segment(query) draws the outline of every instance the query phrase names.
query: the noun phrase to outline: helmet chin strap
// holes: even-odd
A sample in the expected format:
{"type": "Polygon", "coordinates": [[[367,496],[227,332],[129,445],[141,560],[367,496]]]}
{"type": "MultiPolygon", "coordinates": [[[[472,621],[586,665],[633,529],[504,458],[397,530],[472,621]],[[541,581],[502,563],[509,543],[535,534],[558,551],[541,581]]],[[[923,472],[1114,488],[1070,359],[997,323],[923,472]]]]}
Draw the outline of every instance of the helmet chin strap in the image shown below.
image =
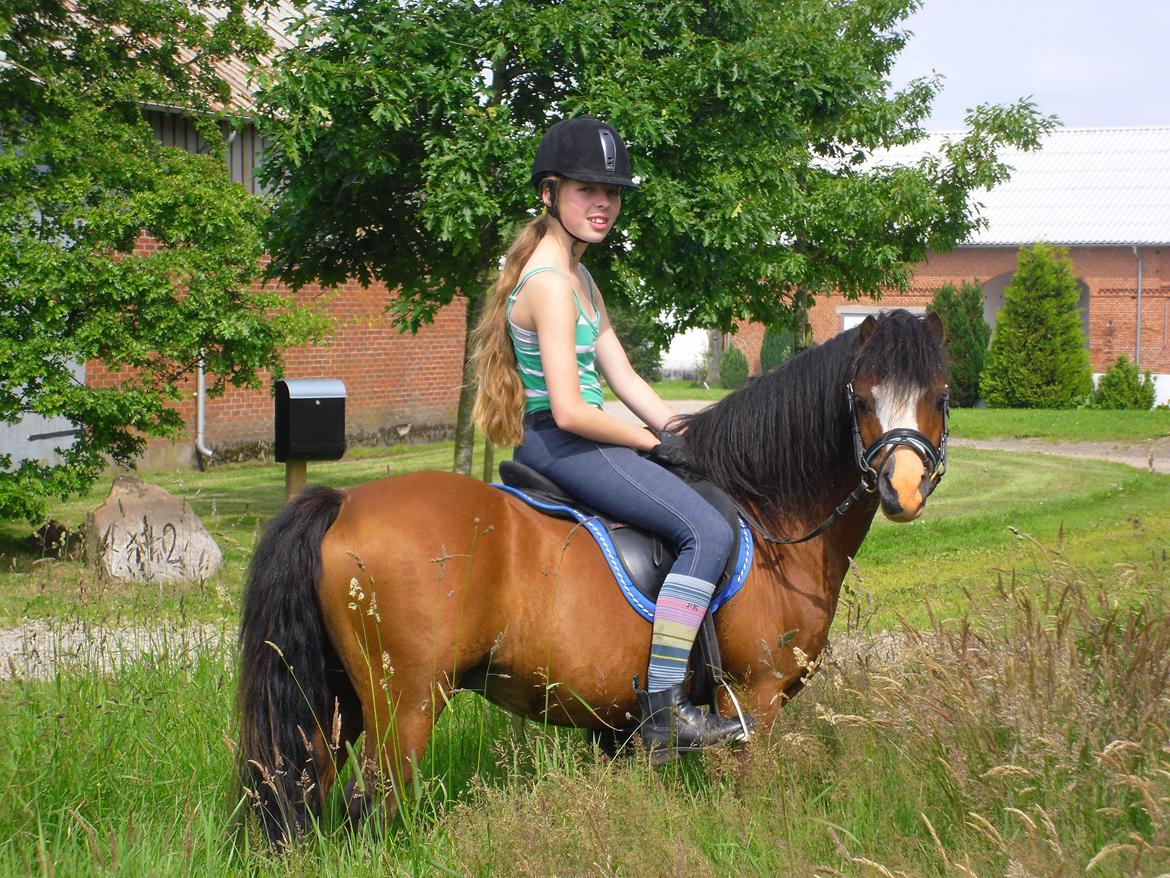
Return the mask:
{"type": "Polygon", "coordinates": [[[587,247],[589,243],[570,232],[559,215],[557,194],[557,181],[549,181],[546,185],[550,193],[550,203],[547,208],[549,215],[556,219],[568,236],[572,239],[574,243],[571,248],[575,248],[576,244],[581,244],[587,247]]]}

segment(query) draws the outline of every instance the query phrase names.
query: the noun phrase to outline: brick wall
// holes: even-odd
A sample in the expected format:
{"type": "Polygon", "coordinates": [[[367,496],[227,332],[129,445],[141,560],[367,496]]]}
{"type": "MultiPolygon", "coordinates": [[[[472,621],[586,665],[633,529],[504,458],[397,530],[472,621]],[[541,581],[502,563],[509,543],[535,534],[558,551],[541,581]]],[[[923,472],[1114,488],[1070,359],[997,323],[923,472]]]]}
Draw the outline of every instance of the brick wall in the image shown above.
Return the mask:
{"type": "MultiPolygon", "coordinates": [[[[383,311],[390,298],[383,284],[364,288],[353,282],[324,293],[315,285],[304,288],[295,296],[302,304],[323,296],[337,324],[328,344],[291,349],[284,352],[286,378],[335,378],[344,382],[346,389],[346,423],[351,440],[372,439],[396,426],[409,423],[416,428],[449,427],[455,421],[462,370],[465,304],[461,298],[439,311],[435,321],[413,336],[396,331],[383,311]]],[[[268,376],[260,390],[228,388],[221,397],[206,400],[205,442],[218,452],[260,441],[271,442],[273,435],[273,401],[268,376]]],[[[184,400],[176,405],[187,425],[185,434],[172,441],[151,442],[154,460],[169,464],[188,462],[196,433],[195,379],[193,375],[184,389],[184,400]]],[[[119,378],[99,362],[89,362],[86,369],[86,381],[93,386],[110,386],[119,378]]],[[[139,252],[150,252],[156,245],[145,236],[137,243],[139,252]]]]}
{"type": "Polygon", "coordinates": [[[736,331],[730,338],[731,344],[739,348],[746,355],[749,366],[749,374],[756,375],[761,372],[760,357],[764,332],[763,324],[742,322],[737,324],[736,331]]]}
{"type": "MultiPolygon", "coordinates": [[[[1130,247],[1069,247],[1070,257],[1078,279],[1088,288],[1088,333],[1093,371],[1102,372],[1122,353],[1134,360],[1137,322],[1137,261],[1130,247]]],[[[976,280],[990,292],[999,288],[1017,265],[1017,248],[963,247],[949,253],[933,256],[914,269],[910,289],[905,293],[888,293],[879,303],[868,300],[852,303],[837,295],[820,298],[809,316],[815,340],[823,341],[842,330],[842,316],[837,309],[859,307],[926,307],[938,287],[948,282],[957,284],[965,280],[976,280]]],[[[1155,373],[1170,373],[1170,247],[1141,247],[1142,265],[1141,366],[1155,373]]]]}

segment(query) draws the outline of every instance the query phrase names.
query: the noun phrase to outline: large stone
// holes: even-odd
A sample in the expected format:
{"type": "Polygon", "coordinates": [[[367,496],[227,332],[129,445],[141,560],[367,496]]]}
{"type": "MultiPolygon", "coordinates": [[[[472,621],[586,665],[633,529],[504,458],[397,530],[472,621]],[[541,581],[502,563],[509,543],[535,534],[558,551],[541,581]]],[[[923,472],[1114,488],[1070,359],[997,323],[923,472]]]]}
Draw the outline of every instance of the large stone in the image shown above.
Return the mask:
{"type": "Polygon", "coordinates": [[[120,476],[115,479],[110,493],[103,505],[87,516],[86,527],[90,558],[95,559],[103,572],[117,579],[148,583],[206,580],[218,570],[222,562],[221,551],[188,503],[158,487],[129,476],[120,476]]]}

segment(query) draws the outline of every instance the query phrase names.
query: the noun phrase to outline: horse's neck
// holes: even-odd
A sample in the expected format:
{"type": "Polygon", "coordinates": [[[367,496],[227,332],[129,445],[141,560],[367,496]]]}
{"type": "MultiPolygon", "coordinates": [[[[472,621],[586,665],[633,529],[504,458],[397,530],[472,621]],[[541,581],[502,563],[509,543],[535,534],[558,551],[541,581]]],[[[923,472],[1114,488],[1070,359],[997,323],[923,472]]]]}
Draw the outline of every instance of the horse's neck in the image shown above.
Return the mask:
{"type": "MultiPolygon", "coordinates": [[[[828,532],[834,547],[851,558],[855,556],[871,526],[879,505],[876,492],[862,494],[852,505],[847,512],[828,532]]],[[[843,470],[839,478],[834,480],[834,493],[826,497],[823,507],[826,517],[861,483],[861,477],[851,463],[847,471],[843,470]]]]}
{"type": "MultiPolygon", "coordinates": [[[[871,526],[878,507],[877,494],[864,494],[849,506],[849,510],[823,533],[805,543],[797,554],[807,557],[803,564],[815,564],[817,572],[815,577],[831,607],[835,607],[838,594],[851,560],[855,557],[871,526]],[[817,561],[808,560],[806,552],[815,554],[817,561]]],[[[820,501],[811,509],[800,515],[789,515],[767,523],[773,532],[789,538],[797,538],[808,533],[825,521],[861,481],[851,460],[828,478],[820,501]]],[[[757,544],[771,560],[761,557],[764,565],[779,574],[784,566],[780,559],[791,550],[762,543],[757,544]]]]}

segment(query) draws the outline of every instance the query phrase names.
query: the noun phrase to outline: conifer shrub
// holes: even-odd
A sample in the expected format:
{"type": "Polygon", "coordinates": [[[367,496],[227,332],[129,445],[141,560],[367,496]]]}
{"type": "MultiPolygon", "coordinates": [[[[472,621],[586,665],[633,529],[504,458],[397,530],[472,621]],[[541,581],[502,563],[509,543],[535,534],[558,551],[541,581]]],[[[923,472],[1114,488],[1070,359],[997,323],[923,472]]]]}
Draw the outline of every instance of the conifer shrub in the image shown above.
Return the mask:
{"type": "Polygon", "coordinates": [[[938,314],[944,327],[950,363],[950,397],[952,405],[969,407],[975,405],[980,397],[980,376],[984,366],[991,330],[983,316],[983,297],[981,285],[973,281],[964,281],[959,288],[949,283],[939,288],[927,310],[938,314]]]}
{"type": "Polygon", "coordinates": [[[662,378],[661,366],[662,356],[669,342],[661,327],[651,314],[621,302],[614,296],[614,301],[607,303],[607,311],[616,335],[621,342],[631,365],[636,373],[646,381],[654,383],[662,378]]]}
{"type": "Polygon", "coordinates": [[[723,388],[733,390],[741,388],[746,384],[749,371],[749,365],[745,354],[736,346],[732,344],[723,355],[720,370],[720,384],[723,388]]]}
{"type": "Polygon", "coordinates": [[[763,337],[760,356],[762,373],[768,372],[785,362],[793,356],[794,348],[794,334],[791,328],[781,326],[767,327],[763,337]]]}
{"type": "Polygon", "coordinates": [[[1156,397],[1156,390],[1150,371],[1141,374],[1137,366],[1124,355],[1120,355],[1100,378],[1092,397],[1093,407],[1104,409],[1117,409],[1148,410],[1152,408],[1156,397]]]}
{"type": "Polygon", "coordinates": [[[1070,407],[1092,392],[1092,375],[1078,308],[1079,290],[1066,248],[1038,244],[1019,251],[1017,272],[1004,292],[1005,305],[1000,311],[980,382],[983,399],[991,407],[1058,409],[1070,407]]]}

